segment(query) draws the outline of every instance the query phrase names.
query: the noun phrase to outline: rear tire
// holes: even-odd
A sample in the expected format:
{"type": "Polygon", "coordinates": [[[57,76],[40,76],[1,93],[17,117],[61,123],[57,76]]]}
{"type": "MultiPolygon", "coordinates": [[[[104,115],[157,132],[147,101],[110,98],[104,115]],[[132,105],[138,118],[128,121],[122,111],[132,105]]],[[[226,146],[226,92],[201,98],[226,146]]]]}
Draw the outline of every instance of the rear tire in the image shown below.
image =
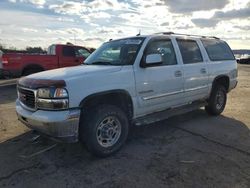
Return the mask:
{"type": "Polygon", "coordinates": [[[41,68],[28,68],[24,70],[22,74],[22,76],[27,76],[31,74],[37,73],[43,71],[43,69],[41,68]]]}
{"type": "Polygon", "coordinates": [[[11,72],[8,72],[10,71],[0,69],[0,79],[10,79],[14,77],[12,75],[11,72]]]}
{"type": "Polygon", "coordinates": [[[213,89],[210,97],[208,101],[208,105],[206,106],[205,107],[206,112],[211,115],[220,115],[223,111],[226,105],[227,97],[227,93],[225,87],[219,84],[216,84],[213,89]]]}
{"type": "Polygon", "coordinates": [[[101,157],[106,157],[118,151],[122,146],[125,142],[127,138],[129,129],[129,122],[127,117],[125,113],[119,108],[113,105],[102,105],[95,107],[95,109],[90,109],[86,114],[82,114],[82,116],[80,124],[80,132],[79,136],[81,141],[84,142],[90,152],[96,156],[101,157]]]}

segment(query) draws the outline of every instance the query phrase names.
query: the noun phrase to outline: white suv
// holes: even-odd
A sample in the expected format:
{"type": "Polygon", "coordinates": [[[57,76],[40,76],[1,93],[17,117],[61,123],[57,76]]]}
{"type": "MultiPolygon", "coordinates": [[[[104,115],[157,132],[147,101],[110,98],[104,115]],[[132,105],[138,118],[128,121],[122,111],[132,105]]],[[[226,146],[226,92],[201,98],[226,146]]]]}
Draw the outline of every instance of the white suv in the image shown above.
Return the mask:
{"type": "Polygon", "coordinates": [[[85,143],[90,152],[98,156],[107,156],[117,151],[124,143],[127,137],[130,125],[138,125],[147,124],[167,118],[171,116],[183,113],[205,106],[206,111],[212,115],[219,115],[224,110],[228,92],[237,86],[237,65],[234,55],[226,42],[214,37],[195,36],[170,33],[159,33],[146,36],[139,36],[114,40],[105,43],[86,59],[83,65],[69,68],[64,68],[38,73],[20,79],[18,83],[18,98],[16,102],[16,109],[19,120],[29,127],[53,138],[69,142],[75,142],[79,140],[85,143]]]}

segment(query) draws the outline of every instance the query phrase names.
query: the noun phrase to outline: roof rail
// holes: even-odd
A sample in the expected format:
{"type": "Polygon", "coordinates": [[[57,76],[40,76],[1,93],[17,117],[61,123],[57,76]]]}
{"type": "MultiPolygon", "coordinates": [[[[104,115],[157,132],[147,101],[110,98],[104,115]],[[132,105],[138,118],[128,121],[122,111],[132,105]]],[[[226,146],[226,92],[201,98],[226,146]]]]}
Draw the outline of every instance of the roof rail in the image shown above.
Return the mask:
{"type": "Polygon", "coordinates": [[[200,35],[186,34],[181,33],[167,32],[160,32],[158,33],[154,33],[156,34],[171,35],[176,35],[187,36],[191,36],[205,38],[209,38],[220,39],[220,38],[213,36],[206,36],[200,35]]]}
{"type": "Polygon", "coordinates": [[[157,33],[153,33],[156,34],[160,34],[167,35],[176,34],[173,32],[159,32],[157,33]]]}

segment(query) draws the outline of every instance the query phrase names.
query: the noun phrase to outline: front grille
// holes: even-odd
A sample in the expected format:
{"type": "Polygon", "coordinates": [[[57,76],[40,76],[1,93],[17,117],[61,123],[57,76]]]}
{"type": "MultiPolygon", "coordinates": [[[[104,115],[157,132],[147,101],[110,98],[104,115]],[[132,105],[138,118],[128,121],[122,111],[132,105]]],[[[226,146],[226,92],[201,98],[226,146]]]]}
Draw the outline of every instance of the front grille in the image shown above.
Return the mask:
{"type": "Polygon", "coordinates": [[[25,105],[30,108],[33,108],[34,110],[35,106],[35,96],[34,91],[23,88],[18,88],[19,96],[19,100],[25,105]]]}

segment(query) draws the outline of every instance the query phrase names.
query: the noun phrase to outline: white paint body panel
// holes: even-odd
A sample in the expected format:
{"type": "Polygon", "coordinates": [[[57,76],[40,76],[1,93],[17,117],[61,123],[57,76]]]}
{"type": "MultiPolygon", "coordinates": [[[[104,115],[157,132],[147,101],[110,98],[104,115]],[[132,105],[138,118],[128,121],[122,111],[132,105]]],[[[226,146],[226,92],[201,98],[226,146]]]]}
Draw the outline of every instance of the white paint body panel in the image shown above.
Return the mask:
{"type": "Polygon", "coordinates": [[[182,66],[176,65],[169,67],[165,66],[161,67],[155,67],[138,70],[139,69],[135,70],[136,87],[136,91],[138,96],[137,98],[139,106],[138,107],[138,116],[140,116],[154,112],[163,110],[170,107],[175,106],[181,105],[183,102],[183,77],[175,78],[175,72],[181,69],[182,66]]]}
{"type": "Polygon", "coordinates": [[[208,57],[206,52],[199,39],[194,38],[199,44],[204,61],[196,64],[183,65],[182,59],[174,36],[167,36],[172,40],[178,63],[177,65],[165,66],[160,66],[144,68],[140,67],[140,63],[142,58],[145,47],[151,38],[157,37],[160,35],[152,35],[146,37],[137,56],[133,65],[121,66],[99,65],[87,65],[58,69],[34,74],[29,76],[30,78],[41,79],[63,79],[66,83],[66,88],[69,94],[69,102],[70,108],[77,108],[83,99],[90,95],[105,91],[116,90],[124,90],[129,93],[132,99],[134,111],[134,118],[169,108],[186,104],[195,100],[203,99],[209,97],[211,91],[213,80],[220,75],[227,75],[230,79],[230,89],[234,88],[237,82],[237,65],[236,61],[227,61],[211,62],[208,57]],[[182,75],[179,77],[174,76],[176,71],[181,71],[182,75]],[[206,73],[202,75],[201,70],[202,68],[206,69],[206,73]]]}

